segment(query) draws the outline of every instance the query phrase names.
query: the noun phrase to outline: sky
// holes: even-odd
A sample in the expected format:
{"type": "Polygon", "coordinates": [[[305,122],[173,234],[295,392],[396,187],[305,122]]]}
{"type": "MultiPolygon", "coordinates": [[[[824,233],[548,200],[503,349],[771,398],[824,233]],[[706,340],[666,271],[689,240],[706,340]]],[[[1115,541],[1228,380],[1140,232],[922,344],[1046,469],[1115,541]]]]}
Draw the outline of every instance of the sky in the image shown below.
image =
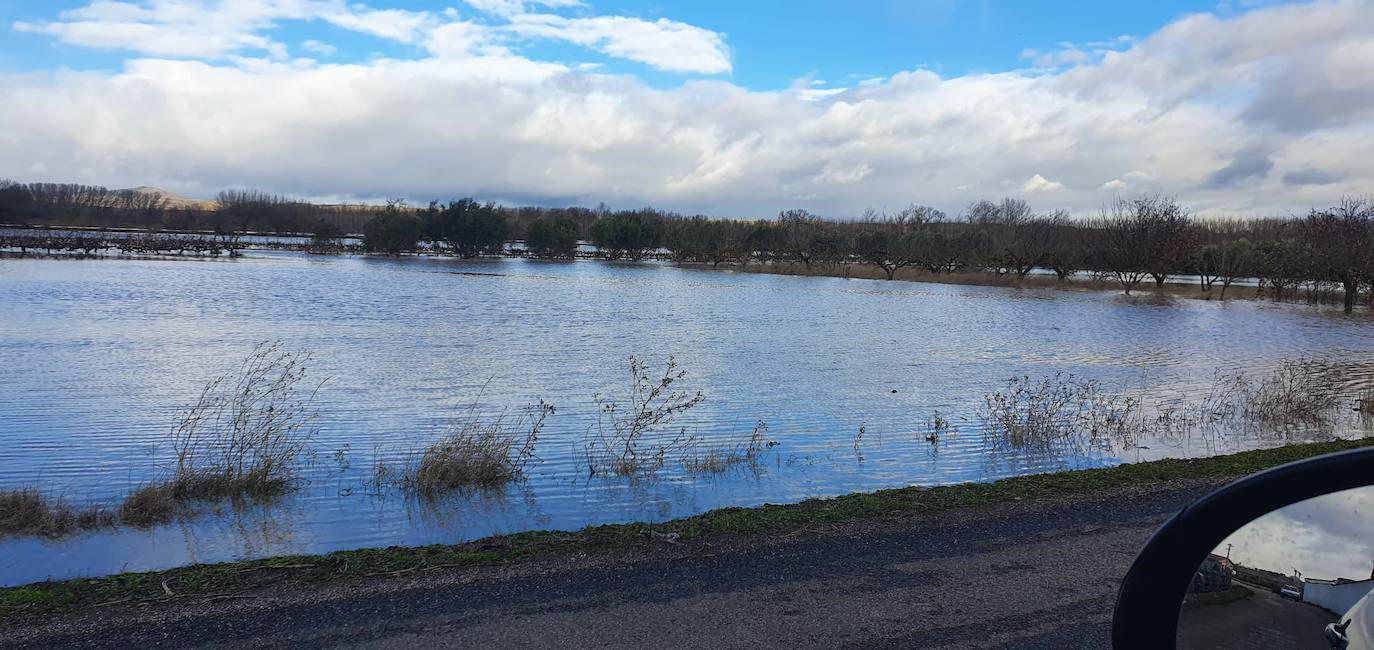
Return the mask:
{"type": "Polygon", "coordinates": [[[1300,502],[1270,513],[1237,530],[1218,546],[1214,553],[1225,556],[1229,552],[1232,560],[1243,565],[1269,570],[1292,576],[1296,570],[1306,578],[1364,580],[1374,577],[1374,523],[1368,515],[1374,508],[1374,485],[1333,493],[1300,502]]]}
{"type": "Polygon", "coordinates": [[[1107,3],[994,0],[727,1],[719,0],[451,0],[226,0],[0,0],[0,178],[152,187],[207,199],[223,188],[252,188],[317,200],[447,199],[467,196],[513,204],[643,206],[720,216],[765,217],[796,207],[837,219],[924,203],[954,214],[977,199],[1018,196],[1039,210],[1093,214],[1113,198],[1162,191],[1204,215],[1284,215],[1374,189],[1374,0],[1107,3]]]}

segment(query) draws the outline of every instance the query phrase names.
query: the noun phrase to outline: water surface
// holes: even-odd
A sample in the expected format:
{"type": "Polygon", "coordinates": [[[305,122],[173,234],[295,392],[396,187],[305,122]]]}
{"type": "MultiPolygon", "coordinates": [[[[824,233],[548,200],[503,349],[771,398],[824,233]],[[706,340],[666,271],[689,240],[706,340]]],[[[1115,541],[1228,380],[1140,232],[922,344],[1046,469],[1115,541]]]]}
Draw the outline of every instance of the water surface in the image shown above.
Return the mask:
{"type": "Polygon", "coordinates": [[[224,512],[157,528],[93,533],[59,541],[0,540],[0,584],[190,563],[369,546],[452,542],[534,528],[575,528],[595,523],[680,517],[720,506],[784,502],[875,488],[988,480],[1015,474],[1157,457],[1212,453],[1276,441],[1235,439],[1220,443],[1150,441],[1127,453],[1077,458],[988,455],[978,432],[977,408],[1009,377],[1067,372],[1125,389],[1148,387],[1162,395],[1195,392],[1219,370],[1263,372],[1298,356],[1345,363],[1359,381],[1374,367],[1374,319],[1324,308],[1253,301],[1138,303],[1104,292],[1036,290],[690,270],[666,264],[312,256],[251,250],[245,258],[208,260],[0,259],[0,488],[37,486],[75,501],[114,501],[167,467],[167,435],[178,407],[193,401],[204,381],[234,368],[260,340],[313,352],[312,376],[327,379],[315,400],[320,413],[315,460],[301,469],[309,484],[274,507],[224,512]],[[653,480],[588,478],[580,444],[595,415],[592,394],[621,395],[628,388],[627,357],[634,354],[658,366],[671,353],[689,374],[682,385],[705,392],[707,400],[689,413],[688,426],[705,447],[738,445],[762,419],[777,444],[759,468],[695,477],[673,462],[653,480]],[[432,441],[468,405],[490,415],[540,399],[556,404],[528,480],[496,494],[461,495],[427,507],[395,494],[367,496],[363,484],[377,458],[400,458],[432,441]],[[934,447],[917,432],[936,410],[953,421],[954,433],[934,447]]]}

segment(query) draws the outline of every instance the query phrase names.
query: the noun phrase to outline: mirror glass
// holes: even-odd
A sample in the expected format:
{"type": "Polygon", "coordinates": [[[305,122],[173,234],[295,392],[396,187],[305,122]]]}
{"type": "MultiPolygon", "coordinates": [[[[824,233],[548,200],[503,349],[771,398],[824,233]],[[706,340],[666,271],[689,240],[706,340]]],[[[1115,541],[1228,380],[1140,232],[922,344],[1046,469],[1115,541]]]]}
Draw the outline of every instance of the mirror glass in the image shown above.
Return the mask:
{"type": "Polygon", "coordinates": [[[1294,504],[1252,521],[1220,543],[1197,570],[1181,610],[1177,646],[1184,649],[1221,648],[1374,648],[1374,598],[1367,597],[1374,588],[1374,486],[1333,493],[1294,504]]]}

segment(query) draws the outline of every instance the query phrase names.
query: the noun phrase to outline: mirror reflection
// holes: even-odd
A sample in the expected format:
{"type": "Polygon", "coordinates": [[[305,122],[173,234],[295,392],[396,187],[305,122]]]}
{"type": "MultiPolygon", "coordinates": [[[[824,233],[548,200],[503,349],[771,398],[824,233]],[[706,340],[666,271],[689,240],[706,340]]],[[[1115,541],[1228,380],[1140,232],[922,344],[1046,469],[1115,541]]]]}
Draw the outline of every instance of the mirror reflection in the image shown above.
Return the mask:
{"type": "Polygon", "coordinates": [[[1369,598],[1374,583],[1374,485],[1321,496],[1282,508],[1255,520],[1228,536],[1197,569],[1180,613],[1178,647],[1186,649],[1278,647],[1289,648],[1374,648],[1374,598],[1369,598]]]}

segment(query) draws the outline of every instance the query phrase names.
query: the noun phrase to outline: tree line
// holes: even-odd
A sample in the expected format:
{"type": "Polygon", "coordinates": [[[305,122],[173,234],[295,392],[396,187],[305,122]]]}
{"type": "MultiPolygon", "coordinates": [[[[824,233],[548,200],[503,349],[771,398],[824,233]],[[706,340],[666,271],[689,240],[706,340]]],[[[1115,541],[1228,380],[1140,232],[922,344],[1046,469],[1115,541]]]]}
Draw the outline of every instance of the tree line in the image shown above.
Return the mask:
{"type": "MultiPolygon", "coordinates": [[[[1314,208],[1306,215],[1283,218],[1215,220],[1198,219],[1174,198],[1157,194],[1113,201],[1091,219],[1072,218],[1064,211],[1037,213],[1024,200],[976,201],[956,219],[933,207],[914,205],[891,215],[868,211],[856,221],[829,221],[803,210],[787,210],[770,220],[736,220],[680,215],[651,209],[600,211],[585,229],[563,215],[543,214],[524,225],[528,254],[541,257],[572,257],[582,232],[606,259],[639,259],[660,255],[681,262],[746,266],[751,263],[795,265],[809,273],[844,265],[869,264],[882,270],[889,281],[903,268],[917,268],[934,275],[974,270],[1022,279],[1039,268],[1062,280],[1081,274],[1113,282],[1129,295],[1147,281],[1161,288],[1172,276],[1193,276],[1205,294],[1218,289],[1222,299],[1238,279],[1257,278],[1260,291],[1278,299],[1291,299],[1304,289],[1314,294],[1332,289],[1342,296],[1345,309],[1353,309],[1362,290],[1374,298],[1374,199],[1348,196],[1330,208],[1314,208]]],[[[512,231],[506,207],[465,200],[414,211],[393,203],[366,224],[363,246],[370,251],[395,254],[429,247],[465,257],[500,254],[512,231]]]]}
{"type": "Polygon", "coordinates": [[[890,215],[869,210],[853,221],[826,220],[803,209],[786,210],[771,220],[750,220],[687,216],[646,207],[638,209],[509,207],[468,198],[416,207],[395,200],[382,207],[322,206],[249,189],[220,192],[212,207],[174,207],[157,194],[72,184],[0,182],[0,223],[116,226],[223,233],[262,232],[308,234],[315,250],[341,250],[344,236],[361,233],[363,251],[394,255],[415,252],[438,252],[464,257],[507,254],[507,242],[524,241],[521,252],[534,257],[572,258],[583,240],[595,244],[598,256],[610,259],[669,258],[679,262],[739,266],[754,264],[785,265],[806,273],[829,272],[856,264],[872,265],[892,280],[906,268],[937,275],[971,270],[1022,279],[1038,269],[1063,280],[1082,275],[1115,283],[1128,295],[1149,281],[1161,287],[1173,276],[1193,276],[1203,292],[1225,295],[1240,278],[1256,278],[1261,292],[1281,300],[1333,291],[1352,310],[1362,292],[1374,299],[1374,198],[1343,197],[1335,205],[1288,217],[1251,219],[1199,219],[1173,197],[1158,194],[1116,199],[1092,218],[1074,218],[1064,211],[1036,211],[1022,199],[979,200],[953,216],[932,207],[914,205],[890,215]]]}

